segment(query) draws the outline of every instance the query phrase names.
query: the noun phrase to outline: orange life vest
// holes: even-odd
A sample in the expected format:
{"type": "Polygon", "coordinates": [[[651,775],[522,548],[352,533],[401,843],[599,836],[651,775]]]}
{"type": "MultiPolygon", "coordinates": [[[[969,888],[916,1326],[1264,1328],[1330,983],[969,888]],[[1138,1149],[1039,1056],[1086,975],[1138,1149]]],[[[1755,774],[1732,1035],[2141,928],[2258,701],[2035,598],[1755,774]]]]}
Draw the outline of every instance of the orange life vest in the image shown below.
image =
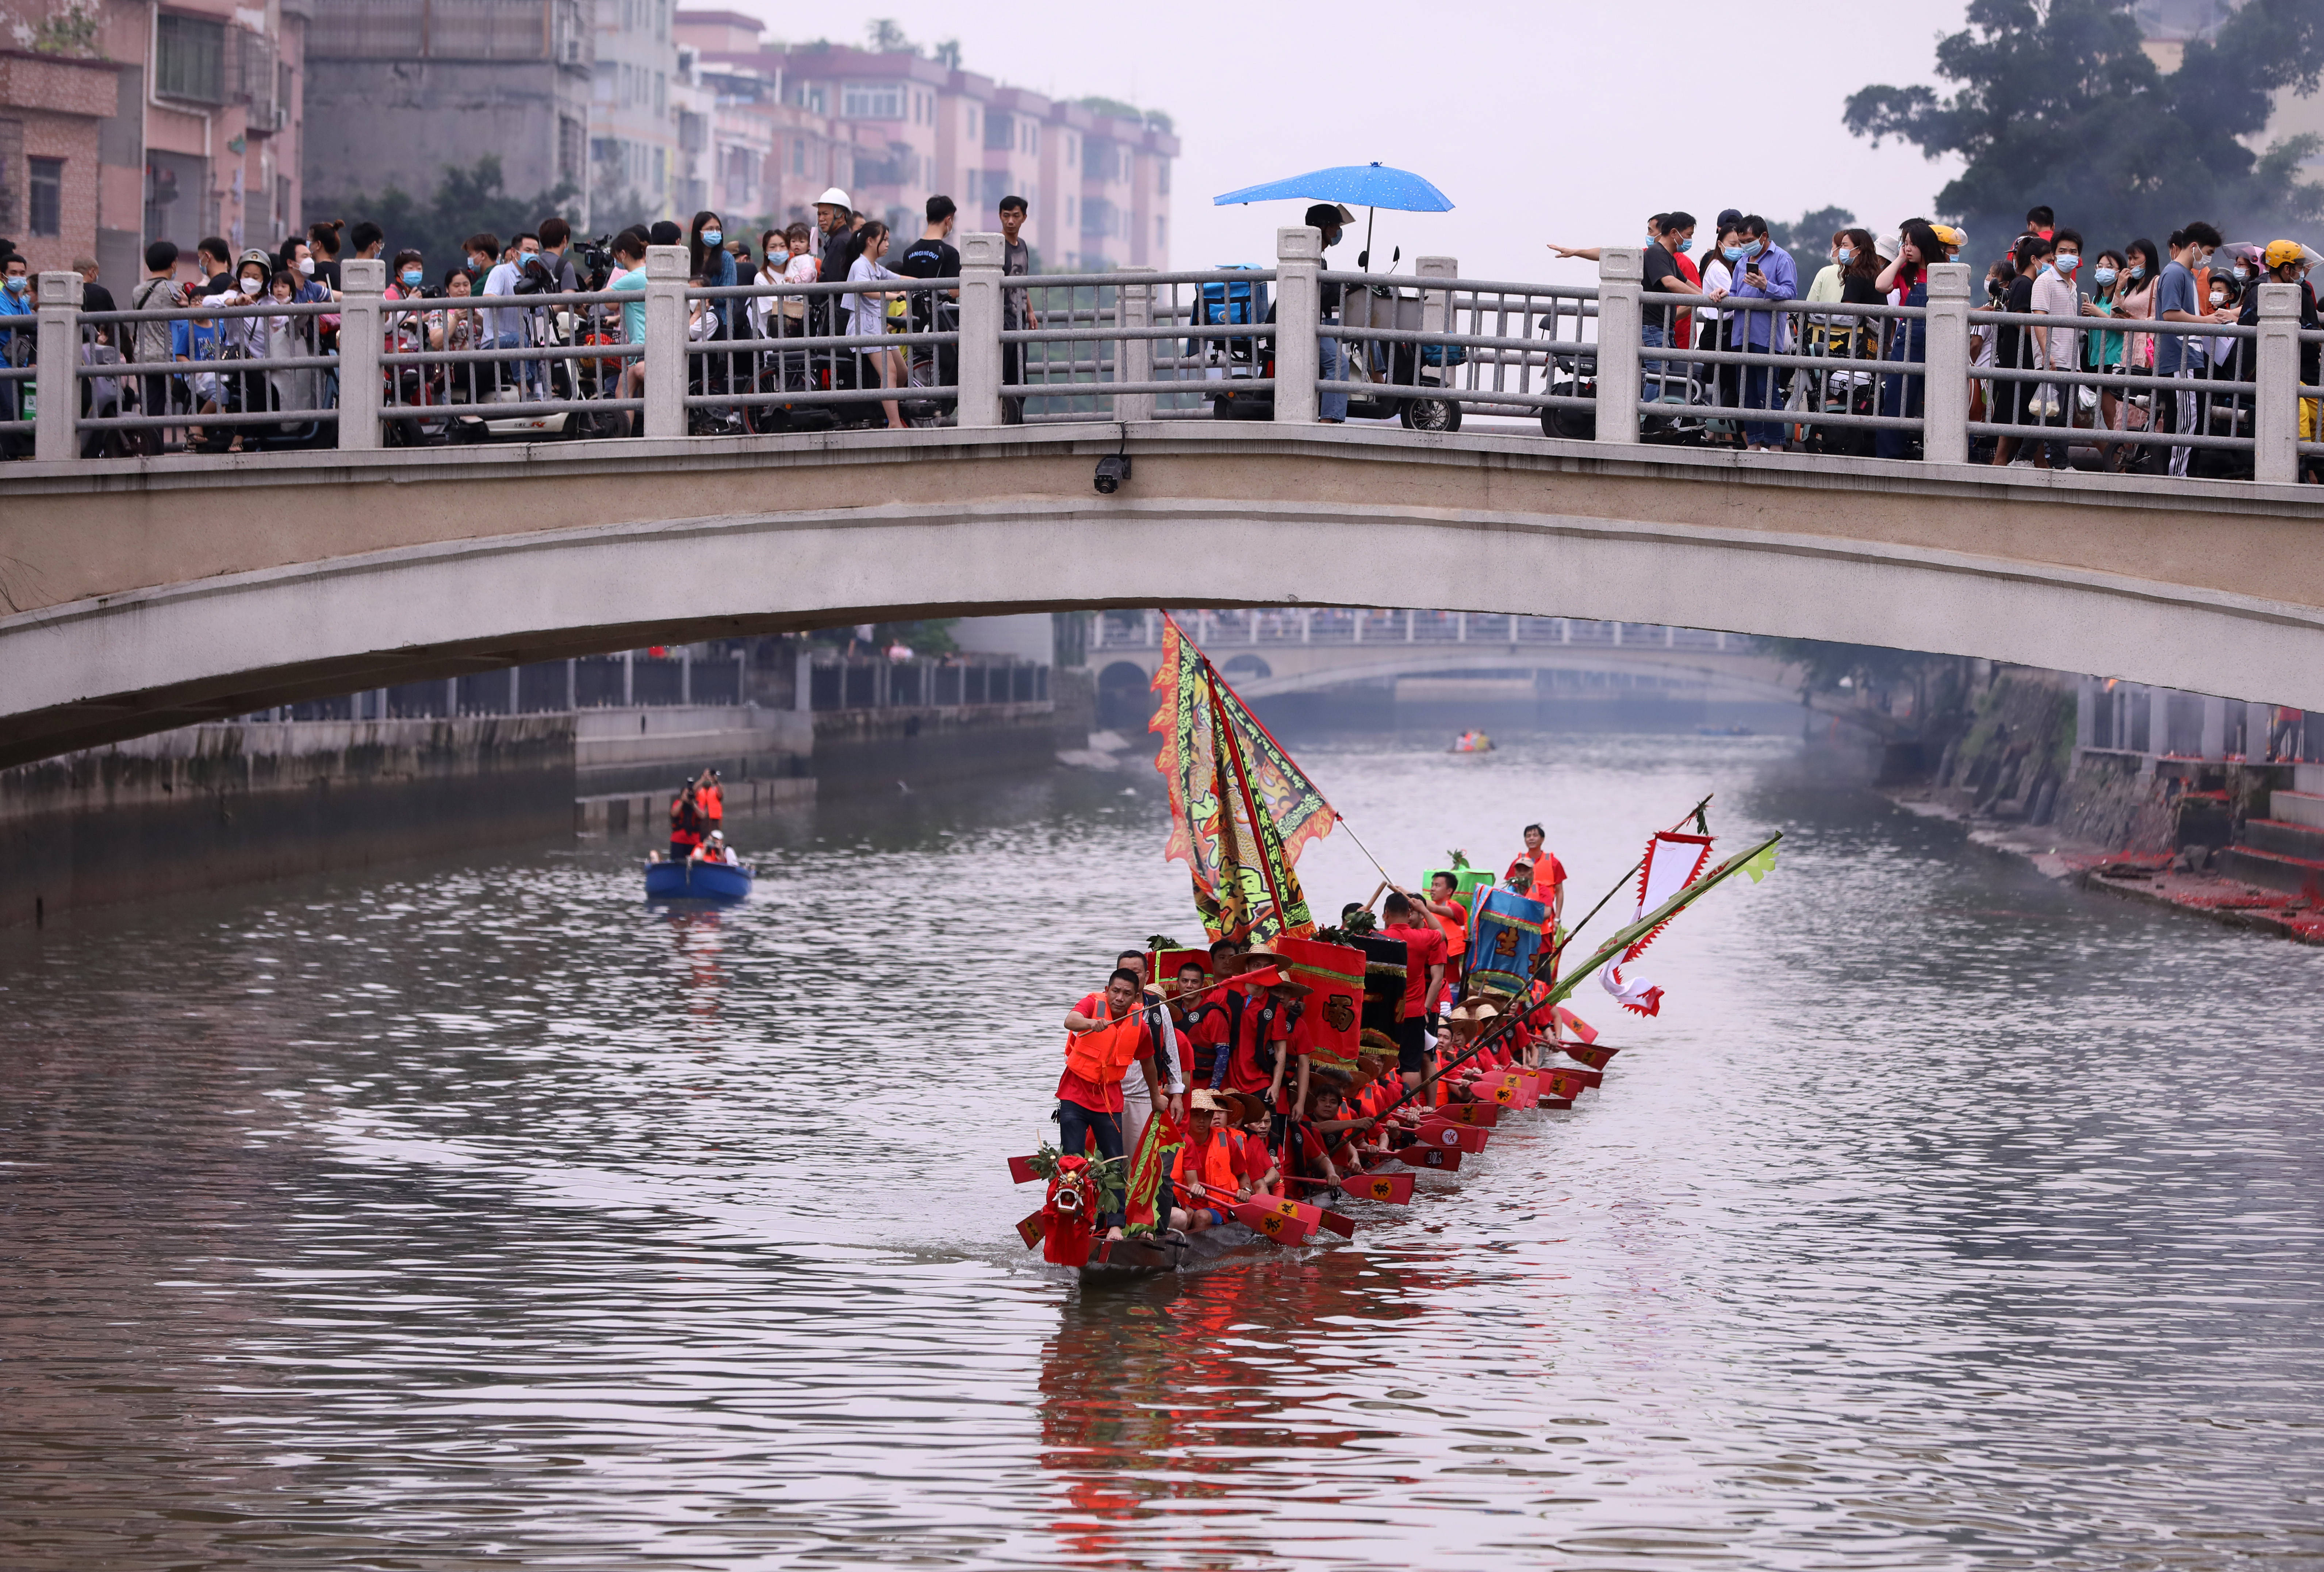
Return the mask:
{"type": "Polygon", "coordinates": [[[1146,1055],[1149,1033],[1141,1009],[1117,1022],[1070,1036],[1066,1052],[1066,1070],[1100,1089],[1120,1083],[1131,1065],[1146,1055]]]}
{"type": "Polygon", "coordinates": [[[1198,1167],[1192,1177],[1199,1180],[1211,1194],[1232,1200],[1238,1190],[1234,1159],[1228,1144],[1229,1136],[1215,1128],[1208,1140],[1198,1143],[1191,1140],[1178,1151],[1173,1164],[1173,1182],[1183,1186],[1188,1179],[1189,1158],[1194,1159],[1198,1167]]]}
{"type": "Polygon", "coordinates": [[[713,826],[719,824],[723,818],[723,791],[717,784],[712,783],[696,789],[696,796],[705,816],[713,826]]]}

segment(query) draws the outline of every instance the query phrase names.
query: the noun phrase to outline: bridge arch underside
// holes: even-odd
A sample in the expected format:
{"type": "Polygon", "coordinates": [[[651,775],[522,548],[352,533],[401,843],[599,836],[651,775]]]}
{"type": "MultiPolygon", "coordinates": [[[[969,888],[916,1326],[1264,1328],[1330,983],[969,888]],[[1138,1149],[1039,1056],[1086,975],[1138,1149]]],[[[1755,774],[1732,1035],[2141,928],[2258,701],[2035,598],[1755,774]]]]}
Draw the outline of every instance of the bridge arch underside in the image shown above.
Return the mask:
{"type": "MultiPolygon", "coordinates": [[[[1373,645],[1238,647],[1231,639],[1207,652],[1245,698],[1262,699],[1358,688],[1391,686],[1402,679],[1566,675],[1626,688],[1682,684],[1700,698],[1729,703],[1796,705],[1801,696],[1784,662],[1766,655],[1665,651],[1652,645],[1622,647],[1496,643],[1487,638],[1451,644],[1399,644],[1391,637],[1373,645]]],[[[1091,652],[1091,663],[1099,672],[1100,692],[1131,686],[1142,697],[1159,661],[1155,651],[1109,647],[1091,652]]]]}
{"type": "Polygon", "coordinates": [[[0,764],[276,704],[522,662],[682,641],[899,618],[1155,605],[1404,606],[1659,624],[1985,656],[2227,696],[2324,709],[2324,613],[2294,604],[1957,551],[1776,531],[1457,508],[1127,498],[890,505],[618,523],[429,543],[73,602],[0,619],[0,764]]]}

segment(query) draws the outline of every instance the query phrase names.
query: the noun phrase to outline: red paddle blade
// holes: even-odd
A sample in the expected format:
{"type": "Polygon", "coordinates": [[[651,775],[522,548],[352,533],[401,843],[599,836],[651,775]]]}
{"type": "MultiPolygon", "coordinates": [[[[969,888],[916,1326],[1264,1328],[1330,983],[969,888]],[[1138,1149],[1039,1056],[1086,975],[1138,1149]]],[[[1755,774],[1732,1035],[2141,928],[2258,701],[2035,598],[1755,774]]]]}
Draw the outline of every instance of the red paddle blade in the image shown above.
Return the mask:
{"type": "Polygon", "coordinates": [[[1458,1170],[1462,1154],[1457,1150],[1446,1150],[1441,1147],[1415,1145],[1396,1150],[1391,1156],[1416,1168],[1425,1168],[1450,1172],[1458,1170]]]}
{"type": "Polygon", "coordinates": [[[1405,1173],[1392,1174],[1360,1174],[1346,1176],[1340,1188],[1351,1196],[1399,1205],[1408,1203],[1415,1185],[1415,1176],[1405,1173]]]}
{"type": "Polygon", "coordinates": [[[1592,1068],[1602,1070],[1620,1050],[1616,1048],[1568,1044],[1563,1048],[1567,1057],[1592,1068]]]}
{"type": "Polygon", "coordinates": [[[1473,1153],[1484,1151],[1491,1133],[1483,1130],[1433,1122],[1421,1125],[1420,1139],[1424,1143],[1473,1153]]]}
{"type": "Polygon", "coordinates": [[[1592,1084],[1591,1077],[1603,1078],[1599,1071],[1561,1068],[1545,1072],[1545,1093],[1548,1097],[1563,1098],[1570,1101],[1592,1084]]]}
{"type": "Polygon", "coordinates": [[[1303,1244],[1310,1230],[1296,1217],[1284,1216],[1258,1202],[1239,1202],[1226,1208],[1230,1214],[1253,1229],[1287,1246],[1303,1244]]]}
{"type": "Polygon", "coordinates": [[[1041,1243],[1046,1234],[1047,1221],[1044,1212],[1037,1211],[1017,1223],[1016,1227],[1027,1249],[1037,1248],[1041,1243]]]}
{"type": "Polygon", "coordinates": [[[1553,1013],[1556,1022],[1572,1032],[1585,1044],[1595,1042],[1599,1033],[1564,1005],[1554,1006],[1553,1013]]]}
{"type": "Polygon", "coordinates": [[[1007,1160],[1012,1182],[1019,1184],[1033,1182],[1040,1177],[1034,1170],[1032,1165],[1035,1160],[1029,1157],[1013,1156],[1007,1160]]]}
{"type": "Polygon", "coordinates": [[[1470,1102],[1448,1105],[1435,1112],[1444,1119],[1454,1124],[1484,1129],[1495,1127],[1502,1105],[1494,1102],[1470,1102]]]}
{"type": "Polygon", "coordinates": [[[1539,1106],[1548,1109],[1570,1109],[1573,1104],[1573,1099],[1570,1097],[1545,1097],[1540,1100],[1539,1106]]]}
{"type": "Polygon", "coordinates": [[[1595,1088],[1602,1086],[1604,1077],[1602,1069],[1591,1068],[1558,1067],[1554,1073],[1578,1081],[1585,1087],[1595,1088]]]}
{"type": "Polygon", "coordinates": [[[1321,1208],[1319,1220],[1322,1227],[1333,1232],[1344,1238],[1352,1238],[1356,1228],[1354,1220],[1336,1212],[1321,1208]]]}

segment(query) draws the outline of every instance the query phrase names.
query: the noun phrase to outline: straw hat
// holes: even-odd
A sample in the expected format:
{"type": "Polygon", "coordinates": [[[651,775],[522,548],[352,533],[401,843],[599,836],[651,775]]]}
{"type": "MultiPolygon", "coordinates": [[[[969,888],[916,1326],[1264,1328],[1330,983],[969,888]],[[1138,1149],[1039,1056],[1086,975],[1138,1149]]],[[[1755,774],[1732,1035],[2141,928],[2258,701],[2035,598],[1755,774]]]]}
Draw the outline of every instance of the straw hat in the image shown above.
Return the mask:
{"type": "Polygon", "coordinates": [[[1189,1112],[1206,1112],[1216,1114],[1226,1112],[1216,1095],[1205,1088],[1194,1090],[1188,1103],[1189,1112]]]}

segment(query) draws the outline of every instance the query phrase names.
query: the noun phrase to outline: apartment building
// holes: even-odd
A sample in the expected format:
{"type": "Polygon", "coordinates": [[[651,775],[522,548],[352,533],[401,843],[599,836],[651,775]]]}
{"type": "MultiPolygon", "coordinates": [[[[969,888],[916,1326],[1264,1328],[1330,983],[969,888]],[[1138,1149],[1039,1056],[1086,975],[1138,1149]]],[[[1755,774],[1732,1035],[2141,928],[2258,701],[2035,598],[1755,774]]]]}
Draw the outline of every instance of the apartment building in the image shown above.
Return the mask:
{"type": "Polygon", "coordinates": [[[595,66],[590,124],[591,209],[604,227],[669,218],[683,223],[696,209],[684,207],[678,184],[679,125],[671,90],[679,68],[672,0],[595,0],[595,66]]]}
{"type": "Polygon", "coordinates": [[[593,27],[586,0],[302,0],[314,8],[308,51],[313,100],[331,106],[306,137],[306,180],[312,217],[359,219],[348,203],[358,195],[374,197],[391,187],[424,197],[447,166],[471,167],[488,153],[500,159],[503,190],[525,198],[566,187],[580,193],[573,206],[586,217],[586,153],[593,27]]]}
{"type": "MultiPolygon", "coordinates": [[[[2242,0],[2137,0],[2133,9],[2141,30],[2145,52],[2165,74],[2178,70],[2187,42],[2209,36],[2237,9],[2242,0]]],[[[2301,97],[2289,87],[2273,93],[2269,122],[2258,135],[2245,139],[2255,153],[2298,135],[2324,135],[2324,91],[2301,97]]],[[[2310,180],[2324,176],[2324,149],[2302,162],[2310,180]]]]}
{"type": "Polygon", "coordinates": [[[305,53],[312,1],[172,0],[166,5],[88,0],[56,11],[0,53],[0,227],[38,271],[64,269],[81,256],[97,261],[103,281],[123,290],[139,276],[142,247],[149,238],[171,238],[189,252],[202,236],[216,234],[236,245],[273,245],[301,222],[305,53]]]}
{"type": "Polygon", "coordinates": [[[815,194],[835,183],[850,191],[857,208],[916,235],[930,194],[952,195],[969,227],[992,227],[1002,195],[1022,195],[1030,206],[1025,234],[1048,272],[1168,264],[1170,166],[1179,144],[1167,124],[1139,116],[1127,106],[1089,106],[1057,100],[906,51],[873,51],[829,45],[784,46],[767,43],[757,20],[734,11],[687,11],[676,18],[679,40],[698,51],[705,79],[720,81],[720,116],[763,113],[770,96],[791,115],[770,125],[765,215],[780,218],[807,216],[815,194]]]}

